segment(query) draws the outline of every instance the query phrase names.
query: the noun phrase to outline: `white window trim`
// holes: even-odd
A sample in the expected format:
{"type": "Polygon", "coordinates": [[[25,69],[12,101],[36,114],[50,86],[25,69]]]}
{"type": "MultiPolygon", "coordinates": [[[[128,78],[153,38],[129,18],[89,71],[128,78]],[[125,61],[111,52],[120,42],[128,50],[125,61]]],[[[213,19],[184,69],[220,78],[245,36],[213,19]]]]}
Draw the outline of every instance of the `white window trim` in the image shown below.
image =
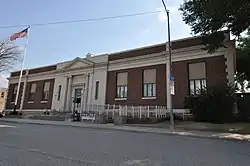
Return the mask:
{"type": "Polygon", "coordinates": [[[48,103],[48,101],[42,101],[39,103],[48,103]]]}
{"type": "Polygon", "coordinates": [[[195,81],[198,80],[199,80],[202,86],[202,81],[205,80],[205,86],[201,87],[203,90],[206,90],[207,86],[207,79],[205,78],[201,78],[203,79],[193,79],[189,80],[189,95],[198,95],[200,94],[196,94],[197,90],[195,85],[196,85],[195,81]],[[190,81],[194,81],[194,92],[192,93],[191,94],[190,81]]]}
{"type": "Polygon", "coordinates": [[[116,98],[126,99],[125,98],[127,99],[128,94],[127,93],[128,93],[128,89],[127,88],[129,87],[126,85],[117,85],[116,88],[116,98]],[[120,87],[121,89],[121,87],[125,88],[126,86],[127,92],[126,90],[126,97],[124,94],[123,97],[119,97],[119,95],[117,95],[117,88],[120,87]]]}
{"type": "Polygon", "coordinates": [[[127,100],[127,98],[115,98],[115,100],[119,101],[123,100],[127,100]]]}
{"type": "Polygon", "coordinates": [[[156,96],[152,97],[142,97],[143,100],[152,100],[156,99],[156,96]]]}
{"type": "Polygon", "coordinates": [[[34,103],[34,101],[29,101],[26,103],[30,103],[28,104],[33,103],[34,103]]]}
{"type": "MultiPolygon", "coordinates": [[[[157,90],[156,90],[156,83],[143,83],[142,87],[143,86],[142,98],[146,98],[147,99],[147,98],[156,98],[157,95],[157,90]],[[144,86],[145,84],[152,84],[155,85],[155,96],[144,96],[144,86]]],[[[152,89],[152,92],[153,92],[153,89],[152,89]]],[[[152,88],[153,88],[153,87],[152,88]]],[[[148,89],[147,89],[148,90],[148,89]]],[[[148,92],[148,91],[147,92],[148,92]]]]}

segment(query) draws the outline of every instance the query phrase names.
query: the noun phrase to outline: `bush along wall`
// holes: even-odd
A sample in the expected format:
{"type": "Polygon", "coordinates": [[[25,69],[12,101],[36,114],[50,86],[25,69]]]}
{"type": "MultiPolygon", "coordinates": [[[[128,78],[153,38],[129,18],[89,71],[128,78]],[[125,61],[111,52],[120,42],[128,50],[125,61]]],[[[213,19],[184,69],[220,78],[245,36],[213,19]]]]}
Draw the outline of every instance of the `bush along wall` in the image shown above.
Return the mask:
{"type": "Polygon", "coordinates": [[[193,115],[195,121],[204,122],[216,123],[220,123],[231,122],[233,119],[233,113],[235,98],[235,89],[234,87],[230,85],[231,86],[214,86],[208,87],[207,86],[206,91],[200,91],[200,93],[196,95],[194,95],[186,96],[184,103],[185,108],[190,110],[193,115]]]}
{"type": "Polygon", "coordinates": [[[238,120],[244,122],[250,122],[250,93],[239,93],[237,94],[237,98],[238,114],[238,120]]]}

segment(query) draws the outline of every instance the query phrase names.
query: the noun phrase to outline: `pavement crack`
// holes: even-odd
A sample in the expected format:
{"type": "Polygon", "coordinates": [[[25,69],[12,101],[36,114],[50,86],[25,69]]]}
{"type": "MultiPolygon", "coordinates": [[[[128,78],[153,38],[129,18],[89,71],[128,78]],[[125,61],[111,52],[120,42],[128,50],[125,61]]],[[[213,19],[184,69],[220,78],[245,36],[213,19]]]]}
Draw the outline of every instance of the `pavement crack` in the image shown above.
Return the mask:
{"type": "Polygon", "coordinates": [[[78,159],[71,157],[56,155],[52,153],[40,151],[39,149],[26,149],[19,147],[15,145],[6,144],[2,143],[0,143],[0,147],[5,147],[14,149],[22,151],[30,152],[31,153],[35,153],[47,156],[48,157],[52,157],[58,159],[64,159],[83,164],[87,166],[98,166],[100,165],[93,161],[81,160],[83,159],[78,159]]]}

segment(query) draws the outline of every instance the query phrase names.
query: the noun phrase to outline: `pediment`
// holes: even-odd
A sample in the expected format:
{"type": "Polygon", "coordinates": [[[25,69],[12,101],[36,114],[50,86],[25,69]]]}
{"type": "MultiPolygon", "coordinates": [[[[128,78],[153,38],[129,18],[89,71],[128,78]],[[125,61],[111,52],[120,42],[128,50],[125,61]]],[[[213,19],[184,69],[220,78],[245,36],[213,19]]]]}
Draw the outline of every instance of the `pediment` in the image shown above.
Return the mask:
{"type": "Polygon", "coordinates": [[[82,68],[90,66],[94,65],[93,64],[93,63],[87,60],[77,57],[78,58],[76,58],[66,66],[65,65],[64,69],[71,69],[78,68],[82,68]]]}

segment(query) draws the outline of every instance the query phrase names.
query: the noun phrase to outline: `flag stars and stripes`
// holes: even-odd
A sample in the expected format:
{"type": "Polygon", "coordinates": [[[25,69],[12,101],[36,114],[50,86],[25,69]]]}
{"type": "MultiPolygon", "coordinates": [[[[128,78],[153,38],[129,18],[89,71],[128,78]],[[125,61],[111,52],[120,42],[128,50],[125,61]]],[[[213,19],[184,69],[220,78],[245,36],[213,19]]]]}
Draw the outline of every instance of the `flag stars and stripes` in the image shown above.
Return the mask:
{"type": "Polygon", "coordinates": [[[11,42],[12,41],[18,39],[16,38],[21,38],[26,37],[28,33],[29,27],[20,32],[16,33],[15,33],[11,36],[10,37],[11,42]]]}

